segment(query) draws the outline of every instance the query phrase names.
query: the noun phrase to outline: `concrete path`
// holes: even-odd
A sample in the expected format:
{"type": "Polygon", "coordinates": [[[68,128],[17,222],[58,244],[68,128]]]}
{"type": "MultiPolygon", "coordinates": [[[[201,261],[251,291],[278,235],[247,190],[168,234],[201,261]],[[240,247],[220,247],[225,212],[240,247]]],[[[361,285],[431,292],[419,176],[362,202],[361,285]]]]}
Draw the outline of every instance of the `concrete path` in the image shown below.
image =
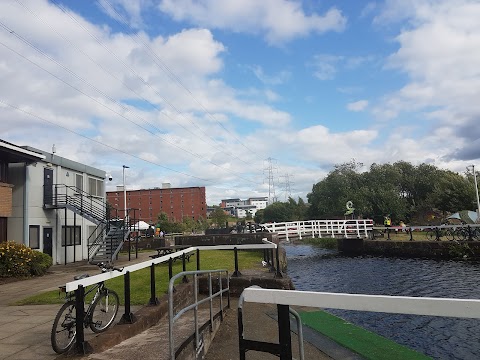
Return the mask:
{"type": "MultiPolygon", "coordinates": [[[[63,265],[55,265],[51,267],[46,275],[37,278],[1,284],[0,289],[0,360],[49,360],[54,359],[58,356],[50,346],[50,334],[53,321],[62,304],[44,305],[10,306],[14,302],[45,291],[57,290],[59,286],[73,280],[73,276],[85,273],[92,275],[100,273],[98,267],[89,264],[85,261],[63,265]]],[[[116,263],[119,267],[147,260],[152,253],[139,253],[139,258],[128,261],[128,256],[122,255],[116,263]]],[[[95,334],[88,330],[85,334],[86,341],[95,334]]],[[[123,310],[119,309],[118,319],[123,310]]],[[[58,296],[63,298],[63,294],[58,296]]]]}

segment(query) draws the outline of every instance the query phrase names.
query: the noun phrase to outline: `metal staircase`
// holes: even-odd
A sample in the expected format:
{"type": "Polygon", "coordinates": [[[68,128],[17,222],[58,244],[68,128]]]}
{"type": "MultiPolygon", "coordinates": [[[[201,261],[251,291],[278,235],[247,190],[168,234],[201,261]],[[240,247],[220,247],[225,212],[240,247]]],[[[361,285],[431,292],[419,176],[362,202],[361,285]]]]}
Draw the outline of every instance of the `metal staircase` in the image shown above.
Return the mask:
{"type": "Polygon", "coordinates": [[[53,190],[44,191],[44,209],[67,209],[81,216],[97,225],[96,229],[87,241],[88,245],[88,259],[90,263],[109,262],[113,262],[122,247],[123,243],[130,237],[131,228],[126,220],[120,220],[113,223],[109,218],[111,209],[107,204],[105,199],[93,196],[75,187],[62,184],[53,185],[53,190]]]}

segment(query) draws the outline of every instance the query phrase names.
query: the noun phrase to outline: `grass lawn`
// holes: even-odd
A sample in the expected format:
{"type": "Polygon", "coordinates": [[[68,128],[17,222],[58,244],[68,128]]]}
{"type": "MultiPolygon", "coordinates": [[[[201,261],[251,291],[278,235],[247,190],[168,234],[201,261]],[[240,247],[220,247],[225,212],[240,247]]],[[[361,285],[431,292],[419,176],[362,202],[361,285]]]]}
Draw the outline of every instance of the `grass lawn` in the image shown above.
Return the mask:
{"type": "Polygon", "coordinates": [[[325,335],[344,347],[350,349],[359,354],[366,359],[373,360],[382,360],[386,359],[393,360],[422,360],[431,359],[430,357],[369,331],[347,322],[342,319],[323,311],[315,311],[311,312],[304,312],[300,313],[303,324],[325,335]]]}
{"type": "MultiPolygon", "coordinates": [[[[150,268],[146,268],[130,274],[131,300],[131,305],[143,305],[148,304],[150,297],[150,268]]],[[[234,251],[220,250],[212,251],[200,251],[200,270],[225,269],[229,270],[230,274],[234,271],[234,251]]],[[[65,300],[64,295],[55,290],[53,291],[42,293],[17,301],[12,305],[28,305],[51,304],[63,303],[65,300]]],[[[239,270],[248,269],[262,268],[263,251],[239,251],[238,256],[239,270]]],[[[158,297],[167,292],[169,282],[168,275],[168,263],[156,265],[155,270],[156,290],[158,297]]],[[[124,304],[124,277],[121,276],[107,281],[106,284],[108,288],[116,291],[120,298],[121,304],[124,304]]],[[[196,270],[196,256],[193,256],[190,262],[186,262],[186,271],[196,270]]],[[[182,270],[182,261],[175,261],[173,264],[173,274],[179,274],[182,270]]]]}

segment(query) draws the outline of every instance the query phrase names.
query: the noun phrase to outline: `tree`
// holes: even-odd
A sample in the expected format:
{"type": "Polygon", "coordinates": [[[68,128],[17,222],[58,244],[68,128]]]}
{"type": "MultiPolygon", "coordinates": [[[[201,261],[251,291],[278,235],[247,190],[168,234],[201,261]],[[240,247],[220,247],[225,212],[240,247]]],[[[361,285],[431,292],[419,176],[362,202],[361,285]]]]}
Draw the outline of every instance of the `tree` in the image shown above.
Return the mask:
{"type": "Polygon", "coordinates": [[[228,216],[222,208],[218,207],[217,206],[211,214],[210,213],[210,218],[213,225],[215,225],[220,228],[224,226],[228,220],[228,216]]]}
{"type": "Polygon", "coordinates": [[[474,208],[475,204],[474,200],[476,195],[473,184],[466,178],[458,174],[450,171],[443,171],[443,173],[436,184],[431,197],[432,198],[432,202],[435,207],[443,212],[444,216],[449,212],[451,213],[463,210],[468,210],[474,208]]]}
{"type": "Polygon", "coordinates": [[[280,202],[276,202],[264,208],[264,222],[282,222],[291,221],[293,214],[291,207],[289,207],[287,203],[280,202]]]}
{"type": "Polygon", "coordinates": [[[261,210],[257,210],[254,217],[254,221],[259,224],[265,222],[264,217],[264,209],[259,209],[261,210]]]}
{"type": "Polygon", "coordinates": [[[253,219],[250,211],[248,210],[247,209],[246,214],[245,220],[251,220],[253,219]]]}

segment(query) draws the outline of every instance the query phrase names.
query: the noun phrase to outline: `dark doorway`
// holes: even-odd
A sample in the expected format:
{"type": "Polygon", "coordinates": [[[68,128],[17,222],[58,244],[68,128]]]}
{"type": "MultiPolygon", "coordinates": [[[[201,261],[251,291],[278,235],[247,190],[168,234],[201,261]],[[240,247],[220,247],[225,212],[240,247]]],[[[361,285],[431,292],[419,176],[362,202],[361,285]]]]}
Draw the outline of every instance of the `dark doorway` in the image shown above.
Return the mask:
{"type": "Polygon", "coordinates": [[[48,168],[44,168],[44,205],[53,205],[53,169],[48,168]]]}
{"type": "Polygon", "coordinates": [[[7,220],[9,220],[5,217],[0,217],[0,242],[2,242],[7,241],[7,220]]]}
{"type": "Polygon", "coordinates": [[[52,253],[52,246],[53,242],[52,240],[53,232],[52,228],[43,228],[43,253],[53,256],[52,253]]]}

